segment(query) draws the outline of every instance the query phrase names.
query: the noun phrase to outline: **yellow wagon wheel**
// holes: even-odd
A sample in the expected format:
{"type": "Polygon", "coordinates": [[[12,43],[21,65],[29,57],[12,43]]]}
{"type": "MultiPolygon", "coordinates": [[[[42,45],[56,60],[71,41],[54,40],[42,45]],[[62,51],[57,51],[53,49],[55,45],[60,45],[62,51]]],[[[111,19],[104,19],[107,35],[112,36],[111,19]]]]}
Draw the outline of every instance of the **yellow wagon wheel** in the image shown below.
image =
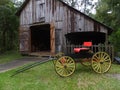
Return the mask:
{"type": "Polygon", "coordinates": [[[111,65],[111,59],[109,55],[105,52],[98,52],[94,54],[91,61],[92,67],[95,72],[100,73],[104,73],[108,71],[110,69],[111,65]]]}
{"type": "Polygon", "coordinates": [[[55,70],[57,74],[63,77],[66,77],[72,75],[74,73],[76,65],[75,66],[75,62],[71,57],[67,56],[63,56],[57,60],[55,64],[55,70]]]}

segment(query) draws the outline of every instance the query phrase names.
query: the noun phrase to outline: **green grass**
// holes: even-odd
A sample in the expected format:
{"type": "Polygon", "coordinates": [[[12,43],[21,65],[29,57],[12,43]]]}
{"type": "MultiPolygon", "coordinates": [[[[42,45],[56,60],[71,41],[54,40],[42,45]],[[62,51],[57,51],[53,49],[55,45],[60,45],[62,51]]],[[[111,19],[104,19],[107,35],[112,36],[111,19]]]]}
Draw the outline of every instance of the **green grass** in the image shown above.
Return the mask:
{"type": "MultiPolygon", "coordinates": [[[[112,77],[109,77],[105,74],[97,74],[90,68],[85,67],[80,64],[77,64],[77,67],[75,72],[72,76],[64,78],[58,76],[54,70],[54,66],[52,62],[51,61],[46,63],[45,63],[31,69],[17,75],[13,77],[9,77],[14,73],[14,71],[18,69],[13,70],[3,73],[0,74],[0,90],[120,90],[120,80],[117,79],[112,77]]],[[[107,74],[111,74],[120,73],[120,66],[118,65],[112,65],[111,69],[110,70],[107,74]]]]}
{"type": "Polygon", "coordinates": [[[15,51],[8,51],[0,55],[0,63],[6,63],[16,59],[22,58],[24,56],[21,56],[19,52],[15,51]]]}

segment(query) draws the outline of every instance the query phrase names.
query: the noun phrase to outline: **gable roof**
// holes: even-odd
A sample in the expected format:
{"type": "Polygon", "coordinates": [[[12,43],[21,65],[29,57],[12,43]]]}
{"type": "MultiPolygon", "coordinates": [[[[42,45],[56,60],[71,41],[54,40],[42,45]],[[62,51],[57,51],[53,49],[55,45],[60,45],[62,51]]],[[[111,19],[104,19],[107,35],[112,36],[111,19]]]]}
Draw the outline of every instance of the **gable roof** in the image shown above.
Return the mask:
{"type": "MultiPolygon", "coordinates": [[[[70,6],[61,0],[57,0],[60,2],[64,5],[71,9],[72,10],[73,10],[83,15],[88,18],[101,25],[107,28],[108,30],[108,34],[111,34],[113,31],[113,29],[98,21],[85,14],[74,8],[70,6]]],[[[20,14],[27,4],[28,4],[30,0],[25,0],[21,6],[16,13],[17,16],[20,16],[20,14]]]]}

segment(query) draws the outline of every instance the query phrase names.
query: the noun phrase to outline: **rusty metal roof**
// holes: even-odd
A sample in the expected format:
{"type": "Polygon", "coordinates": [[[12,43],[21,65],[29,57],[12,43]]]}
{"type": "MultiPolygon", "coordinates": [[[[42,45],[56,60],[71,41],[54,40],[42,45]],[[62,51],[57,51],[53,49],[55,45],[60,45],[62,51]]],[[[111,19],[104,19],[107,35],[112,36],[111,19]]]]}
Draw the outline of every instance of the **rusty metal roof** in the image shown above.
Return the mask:
{"type": "MultiPolygon", "coordinates": [[[[98,23],[103,26],[107,28],[108,30],[108,34],[111,34],[113,31],[113,29],[98,21],[85,14],[74,8],[70,6],[61,0],[57,0],[72,10],[77,12],[83,15],[87,18],[92,20],[97,23],[98,23]]],[[[25,0],[21,6],[16,13],[17,16],[19,16],[22,11],[28,3],[30,0],[25,0]]]]}

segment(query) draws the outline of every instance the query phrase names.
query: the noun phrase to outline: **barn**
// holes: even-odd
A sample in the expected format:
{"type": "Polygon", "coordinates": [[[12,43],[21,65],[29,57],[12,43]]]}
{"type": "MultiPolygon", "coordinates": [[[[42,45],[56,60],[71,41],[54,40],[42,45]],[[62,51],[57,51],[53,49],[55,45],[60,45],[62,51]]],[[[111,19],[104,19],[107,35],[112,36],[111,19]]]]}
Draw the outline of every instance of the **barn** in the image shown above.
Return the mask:
{"type": "Polygon", "coordinates": [[[108,43],[108,37],[111,33],[113,30],[105,25],[97,21],[81,12],[73,8],[62,1],[60,0],[25,0],[21,7],[19,9],[16,13],[17,16],[19,16],[20,22],[19,31],[20,51],[23,54],[27,54],[36,53],[45,52],[49,54],[54,54],[58,52],[66,52],[67,50],[66,46],[67,47],[69,45],[80,45],[84,42],[82,41],[93,41],[94,44],[97,45],[100,43],[104,43],[102,44],[108,43]]]}

